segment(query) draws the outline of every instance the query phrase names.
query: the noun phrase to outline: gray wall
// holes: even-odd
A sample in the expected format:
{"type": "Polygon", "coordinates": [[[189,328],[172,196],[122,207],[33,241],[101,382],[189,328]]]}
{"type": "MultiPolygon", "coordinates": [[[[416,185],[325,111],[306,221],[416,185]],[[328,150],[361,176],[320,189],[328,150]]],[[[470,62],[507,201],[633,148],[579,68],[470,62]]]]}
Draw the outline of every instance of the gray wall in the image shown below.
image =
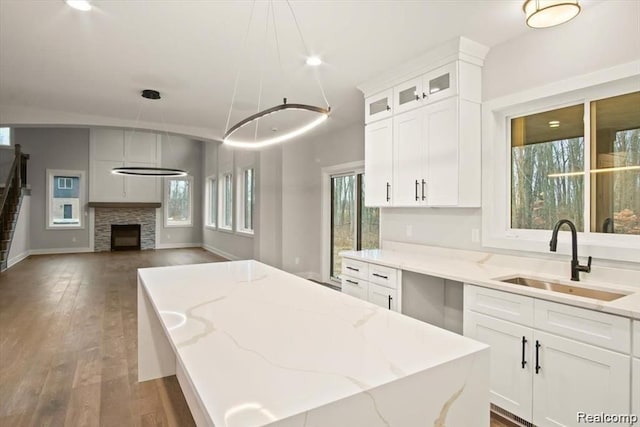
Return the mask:
{"type": "Polygon", "coordinates": [[[173,135],[169,137],[165,133],[161,137],[161,151],[162,155],[161,162],[164,167],[184,169],[188,171],[189,176],[193,177],[193,222],[191,227],[164,227],[164,199],[165,195],[164,181],[162,188],[162,197],[163,209],[159,210],[160,222],[159,245],[191,245],[198,246],[202,244],[203,208],[202,198],[203,188],[202,159],[204,151],[203,142],[173,135]]]}
{"type": "Polygon", "coordinates": [[[27,178],[32,190],[31,197],[30,230],[30,250],[60,249],[87,249],[89,245],[89,235],[88,218],[86,204],[88,200],[88,182],[84,182],[84,197],[85,205],[82,209],[84,229],[70,230],[46,230],[46,169],[80,170],[85,172],[85,181],[89,176],[89,129],[85,128],[15,128],[15,143],[21,144],[24,152],[30,155],[27,178]]]}

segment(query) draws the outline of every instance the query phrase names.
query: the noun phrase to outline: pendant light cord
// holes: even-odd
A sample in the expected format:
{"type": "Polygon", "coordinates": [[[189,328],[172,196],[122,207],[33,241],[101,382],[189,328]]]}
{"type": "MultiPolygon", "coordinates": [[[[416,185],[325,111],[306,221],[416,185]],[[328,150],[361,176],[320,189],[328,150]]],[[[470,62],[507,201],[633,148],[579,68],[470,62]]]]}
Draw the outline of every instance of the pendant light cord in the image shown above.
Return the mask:
{"type": "MultiPolygon", "coordinates": [[[[264,41],[262,61],[260,67],[260,75],[258,96],[257,107],[256,113],[259,113],[261,109],[261,104],[263,88],[264,75],[264,71],[267,54],[267,46],[269,23],[269,15],[272,10],[272,3],[270,0],[268,4],[267,15],[264,37],[263,38],[264,41]]],[[[256,124],[254,134],[254,141],[257,141],[258,132],[259,128],[259,121],[256,121],[256,124]]]]}
{"type": "MultiPolygon", "coordinates": [[[[310,51],[302,33],[300,26],[292,6],[289,0],[285,0],[290,10],[294,20],[298,32],[307,56],[310,56],[310,51]]],[[[327,98],[322,84],[320,80],[317,72],[314,73],[315,78],[323,98],[327,106],[330,105],[327,98]]]]}
{"type": "MultiPolygon", "coordinates": [[[[241,58],[239,61],[238,68],[236,73],[231,103],[228,114],[225,126],[225,133],[229,130],[229,125],[237,91],[239,80],[241,68],[241,58]]],[[[243,51],[247,51],[248,39],[249,35],[255,7],[256,0],[254,0],[252,3],[249,20],[247,27],[245,36],[244,41],[243,51]]]]}

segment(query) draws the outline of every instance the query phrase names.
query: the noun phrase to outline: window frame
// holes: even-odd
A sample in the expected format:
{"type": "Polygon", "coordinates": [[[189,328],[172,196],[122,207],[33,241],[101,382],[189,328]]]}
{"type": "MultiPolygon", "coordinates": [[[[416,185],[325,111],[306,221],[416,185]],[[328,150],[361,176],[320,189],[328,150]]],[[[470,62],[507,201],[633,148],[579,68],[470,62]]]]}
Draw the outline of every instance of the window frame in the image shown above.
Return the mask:
{"type": "Polygon", "coordinates": [[[47,187],[45,205],[46,203],[46,217],[45,230],[72,230],[85,229],[85,222],[84,218],[86,210],[85,181],[85,171],[81,170],[46,169],[46,183],[47,187]],[[53,214],[52,210],[53,206],[53,196],[54,176],[75,177],[79,178],[79,184],[78,188],[79,200],[78,224],[52,224],[53,214]]]}
{"type": "Polygon", "coordinates": [[[214,174],[206,177],[205,221],[205,227],[212,229],[217,229],[218,217],[218,199],[219,195],[218,188],[218,176],[214,174]],[[211,212],[215,213],[215,220],[211,222],[211,212]],[[215,191],[215,197],[212,197],[212,191],[215,191]]]}
{"type": "MultiPolygon", "coordinates": [[[[590,102],[637,91],[637,69],[631,63],[609,69],[493,100],[483,103],[482,133],[483,148],[482,189],[482,246],[488,247],[550,254],[549,249],[551,230],[511,229],[511,154],[510,119],[581,103],[585,104],[584,118],[585,174],[584,231],[577,233],[581,256],[591,255],[596,258],[636,262],[640,259],[639,236],[590,232],[591,186],[590,172],[591,166],[591,129],[590,102]]],[[[571,254],[570,238],[564,236],[559,239],[558,253],[571,254]]]]}
{"type": "Polygon", "coordinates": [[[218,202],[217,223],[217,229],[220,231],[233,232],[234,228],[234,205],[233,201],[234,197],[234,175],[232,170],[228,170],[220,173],[218,179],[218,193],[217,198],[218,202]],[[227,202],[226,195],[224,189],[226,176],[230,176],[231,185],[230,198],[229,204],[231,209],[230,224],[226,224],[225,221],[224,209],[227,202]]]}
{"type": "Polygon", "coordinates": [[[237,196],[237,204],[236,233],[253,236],[255,228],[255,193],[256,183],[255,166],[247,166],[245,167],[238,168],[236,179],[237,185],[236,198],[237,196]],[[252,214],[253,224],[253,228],[249,229],[244,227],[245,220],[246,194],[245,190],[246,182],[246,173],[248,170],[252,170],[253,184],[253,209],[252,214]]]}
{"type": "Polygon", "coordinates": [[[193,227],[194,217],[193,219],[194,203],[193,192],[194,180],[193,176],[189,175],[184,177],[169,177],[164,179],[164,210],[163,208],[164,216],[164,228],[186,228],[193,227]],[[170,181],[183,181],[188,181],[189,187],[189,221],[170,221],[168,213],[169,205],[170,181]]]}
{"type": "Polygon", "coordinates": [[[9,126],[0,126],[0,128],[8,128],[9,130],[9,144],[0,144],[0,149],[14,149],[14,142],[13,142],[15,137],[14,128],[9,126]]]}

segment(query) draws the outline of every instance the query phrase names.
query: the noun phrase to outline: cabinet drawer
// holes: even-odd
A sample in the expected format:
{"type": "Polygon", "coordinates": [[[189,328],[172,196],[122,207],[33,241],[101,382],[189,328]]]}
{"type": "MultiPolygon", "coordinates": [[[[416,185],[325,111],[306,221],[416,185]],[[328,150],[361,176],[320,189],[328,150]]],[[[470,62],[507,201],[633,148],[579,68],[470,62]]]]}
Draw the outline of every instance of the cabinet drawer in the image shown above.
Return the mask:
{"type": "MultiPolygon", "coordinates": [[[[633,340],[634,344],[634,349],[633,354],[634,352],[635,357],[640,357],[640,321],[638,320],[634,320],[633,323],[634,336],[633,340]]],[[[640,401],[640,394],[638,397],[640,401]]],[[[640,375],[640,371],[638,374],[640,375]]]]}
{"type": "Polygon", "coordinates": [[[378,265],[374,264],[369,264],[369,273],[368,277],[370,282],[378,284],[389,288],[396,289],[397,287],[397,270],[393,268],[378,265]]]}
{"type": "Polygon", "coordinates": [[[346,277],[342,277],[342,292],[348,295],[350,295],[363,300],[368,300],[368,294],[369,286],[368,282],[362,280],[346,277]]]}
{"type": "Polygon", "coordinates": [[[377,285],[370,282],[368,292],[368,300],[372,303],[381,307],[389,309],[394,311],[398,311],[397,298],[397,293],[395,289],[391,289],[384,286],[377,285]]]}
{"type": "Polygon", "coordinates": [[[343,258],[342,263],[342,275],[367,280],[368,278],[368,264],[364,262],[350,259],[346,258],[343,258]]]}
{"type": "Polygon", "coordinates": [[[579,341],[628,354],[631,350],[631,320],[623,317],[541,300],[535,300],[535,307],[534,324],[536,328],[579,341]]]}
{"type": "Polygon", "coordinates": [[[465,284],[464,289],[464,308],[505,320],[528,326],[533,325],[533,317],[534,303],[532,298],[486,288],[465,284]]]}

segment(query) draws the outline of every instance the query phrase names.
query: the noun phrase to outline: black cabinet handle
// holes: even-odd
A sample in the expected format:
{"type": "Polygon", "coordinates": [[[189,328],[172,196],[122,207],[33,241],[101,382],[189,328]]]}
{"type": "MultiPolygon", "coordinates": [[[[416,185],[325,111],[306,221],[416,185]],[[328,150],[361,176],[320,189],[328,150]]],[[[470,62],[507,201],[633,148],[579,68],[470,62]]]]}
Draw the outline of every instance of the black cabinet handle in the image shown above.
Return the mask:
{"type": "Polygon", "coordinates": [[[541,367],[539,364],[539,349],[541,346],[538,340],[536,340],[536,345],[535,343],[536,349],[536,360],[535,373],[538,374],[541,368],[541,367]]]}
{"type": "Polygon", "coordinates": [[[386,186],[386,201],[389,202],[390,200],[390,185],[387,181],[386,186]]]}
{"type": "Polygon", "coordinates": [[[373,273],[373,276],[381,278],[386,279],[388,280],[388,276],[381,275],[376,273],[373,273]]]}
{"type": "Polygon", "coordinates": [[[419,101],[421,99],[419,95],[416,93],[415,97],[416,101],[419,101]]]}
{"type": "Polygon", "coordinates": [[[415,182],[415,200],[418,201],[419,199],[418,192],[419,182],[417,179],[415,182]]]}
{"type": "Polygon", "coordinates": [[[355,281],[353,281],[349,279],[346,279],[345,278],[346,282],[356,285],[360,284],[359,283],[355,281]]]}
{"type": "Polygon", "coordinates": [[[425,185],[426,183],[424,179],[422,181],[422,200],[424,201],[426,199],[425,190],[425,185]]]}
{"type": "Polygon", "coordinates": [[[346,266],[346,270],[347,269],[354,271],[359,272],[359,269],[349,266],[346,266]]]}
{"type": "Polygon", "coordinates": [[[388,111],[392,110],[391,109],[391,108],[388,104],[386,107],[387,112],[388,111]]]}
{"type": "Polygon", "coordinates": [[[521,363],[522,369],[525,369],[526,363],[527,363],[525,359],[525,349],[527,341],[525,336],[523,336],[522,339],[522,352],[521,363]]]}
{"type": "Polygon", "coordinates": [[[392,297],[390,294],[388,297],[388,309],[391,310],[391,307],[392,297]]]}
{"type": "Polygon", "coordinates": [[[427,98],[427,95],[424,91],[422,94],[422,98],[425,99],[427,98]]]}

